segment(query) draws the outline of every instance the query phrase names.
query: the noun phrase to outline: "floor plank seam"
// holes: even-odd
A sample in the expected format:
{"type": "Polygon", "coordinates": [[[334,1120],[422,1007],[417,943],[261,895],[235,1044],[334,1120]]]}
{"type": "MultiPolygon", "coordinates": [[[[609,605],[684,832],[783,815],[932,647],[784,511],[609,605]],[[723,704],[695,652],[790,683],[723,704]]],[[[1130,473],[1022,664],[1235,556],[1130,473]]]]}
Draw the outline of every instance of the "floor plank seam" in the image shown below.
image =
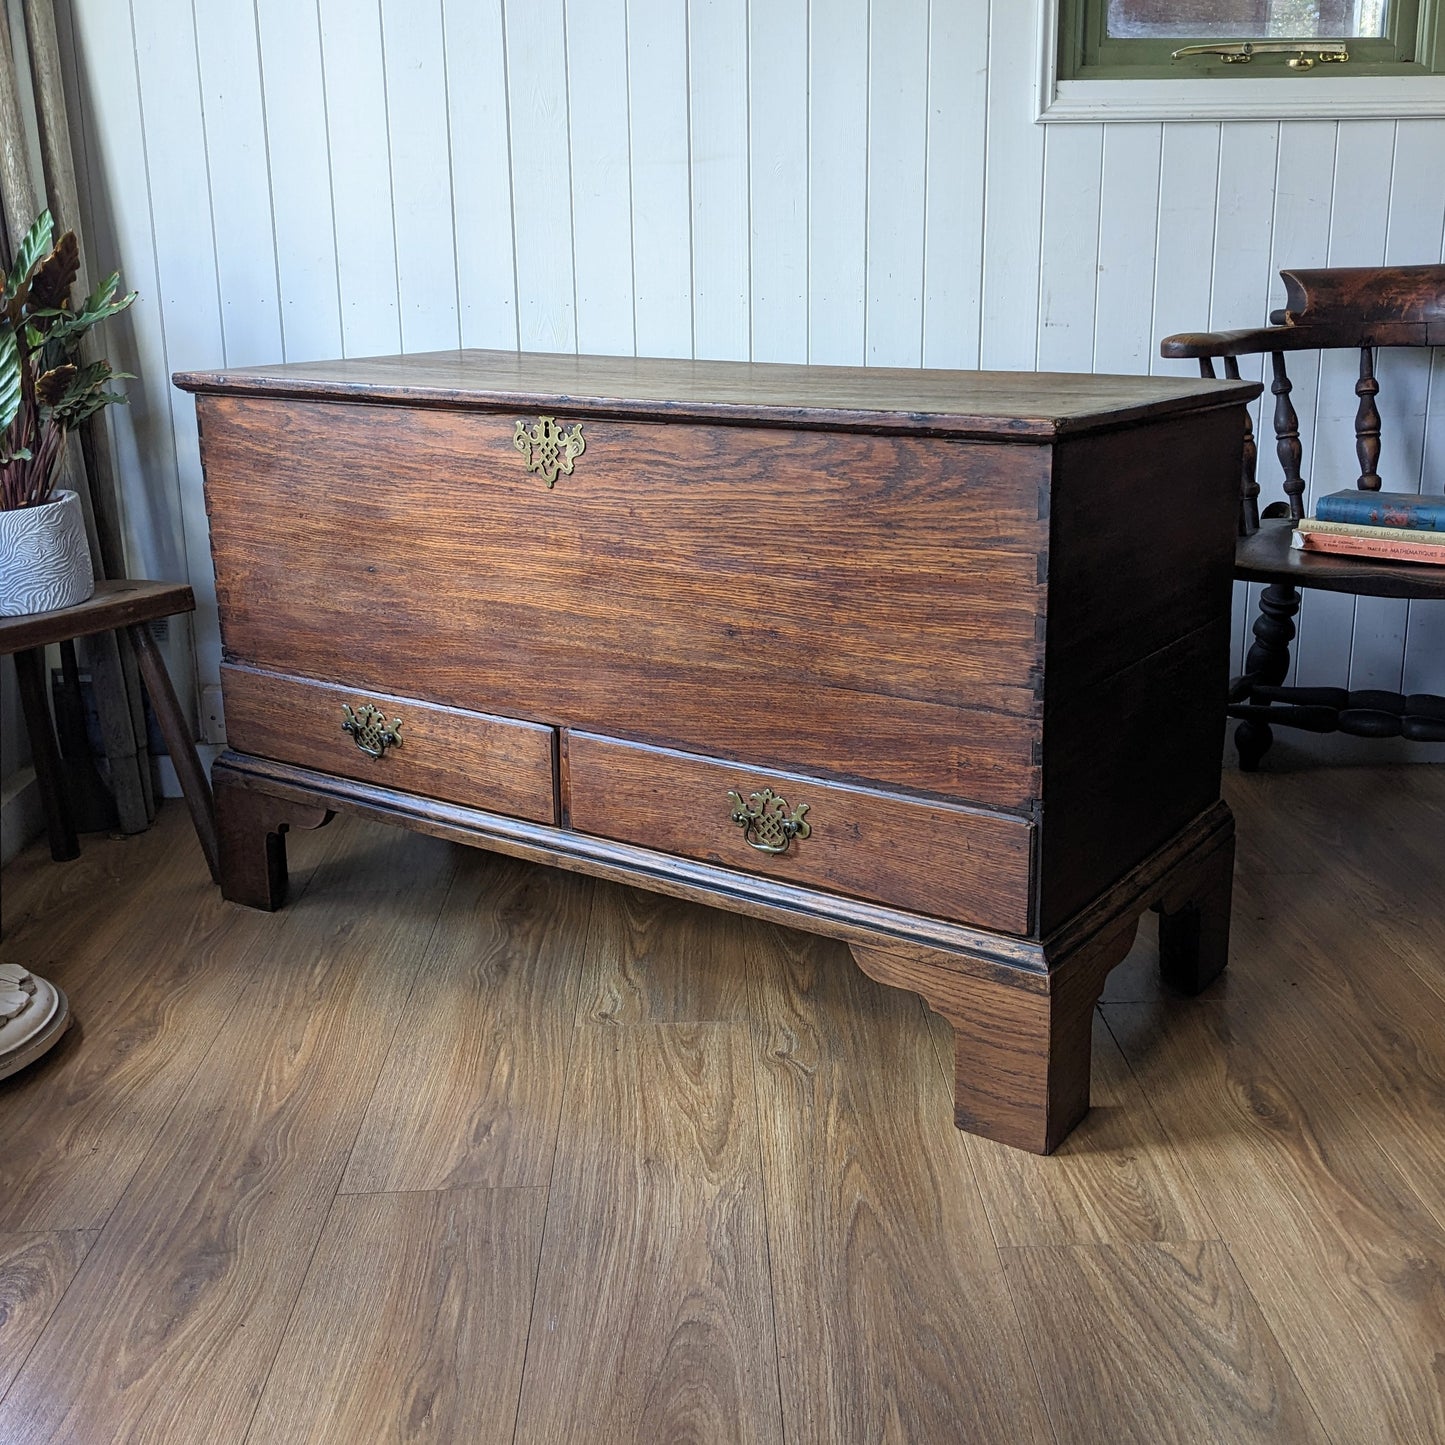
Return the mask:
{"type": "MultiPolygon", "coordinates": [[[[276,1337],[276,1345],[257,1389],[251,1411],[246,1420],[244,1433],[240,1438],[240,1445],[249,1445],[260,1407],[263,1402],[278,1360],[285,1345],[296,1311],[309,1283],[319,1247],[336,1204],[337,1195],[334,1189],[330,1201],[318,1227],[307,1257],[307,1261],[276,1337]]],[[[341,1176],[338,1172],[337,1180],[338,1186],[341,1176]]]]}
{"type": "Polygon", "coordinates": [[[766,1045],[766,1025],[760,1017],[746,1025],[753,1040],[751,1071],[754,1101],[758,1124],[758,1168],[762,1208],[763,1238],[768,1274],[769,1313],[774,1345],[773,1354],[779,1417],[779,1438],[786,1445],[788,1440],[787,1415],[783,1400],[782,1368],[778,1319],[778,1286],[773,1267],[772,1240],[772,1219],[768,1178],[762,1142],[764,1112],[759,1073],[760,1056],[766,1045]]]}
{"type": "Polygon", "coordinates": [[[575,1072],[576,1040],[583,1023],[579,1018],[587,949],[590,943],[593,922],[597,912],[598,890],[602,885],[595,880],[588,880],[589,892],[586,921],[581,931],[583,944],[575,965],[577,1004],[572,1011],[572,1030],[563,1032],[568,1041],[566,1055],[562,1061],[563,1083],[559,1095],[560,1101],[553,1138],[541,1229],[538,1239],[521,1365],[517,1381],[516,1402],[511,1440],[515,1445],[520,1427],[520,1418],[531,1361],[532,1331],[549,1223],[552,1217],[553,1191],[560,1149],[562,1120],[575,1072]]]}
{"type": "MultiPolygon", "coordinates": [[[[1146,1109],[1152,1125],[1152,1137],[1172,1153],[1176,1145],[1154,1106],[1153,1100],[1109,1021],[1108,1005],[1101,1003],[1097,1008],[1104,1027],[1135,1086],[1136,1097],[1133,1107],[1146,1109]]],[[[1205,1240],[1188,1240],[1180,1242],[1207,1242],[1226,1243],[1225,1237],[1203,1191],[1195,1191],[1196,1200],[1208,1221],[1213,1234],[1205,1240]]],[[[1188,1000],[1189,1007],[1221,1002],[1216,1000],[1195,998],[1188,1000]]]]}
{"type": "MultiPolygon", "coordinates": [[[[261,1381],[241,1439],[241,1445],[249,1445],[256,1419],[301,1300],[305,1295],[320,1245],[337,1204],[340,1189],[377,1086],[390,1056],[389,1048],[379,1063],[364,1105],[358,1109],[356,1127],[345,1157],[336,1173],[326,1209],[311,1243],[304,1269],[276,1337],[277,1342],[261,1381]]],[[[403,1007],[409,1002],[424,960],[429,951],[456,879],[455,854],[451,858],[451,875],[438,903],[437,910],[425,943],[418,949],[403,1007]]],[[[317,871],[314,866],[305,883],[309,889],[317,871]]]]}
{"type": "Polygon", "coordinates": [[[1035,1389],[1043,1410],[1043,1415],[1056,1445],[1074,1445],[1074,1437],[1060,1432],[1049,1393],[1045,1387],[1045,1377],[1041,1369],[1034,1345],[1026,1326],[1013,1283],[1005,1264],[1004,1249],[995,1244],[995,1260],[1002,1279],[1012,1312],[1015,1326],[1023,1340],[1025,1349],[1033,1374],[1035,1389]]]}
{"type": "MultiPolygon", "coordinates": [[[[545,1247],[549,1223],[552,1217],[553,1189],[558,1163],[562,1110],[566,1109],[569,1090],[573,1082],[575,1048],[573,1044],[564,1065],[564,1081],[560,1096],[562,1102],[558,1118],[558,1135],[554,1143],[546,1188],[542,1222],[536,1252],[526,1334],[523,1344],[521,1369],[518,1374],[514,1420],[511,1437],[512,1445],[516,1445],[520,1424],[520,1415],[525,1394],[532,1349],[532,1328],[535,1318],[541,1268],[545,1257],[545,1247]]],[[[574,1023],[574,1036],[579,1025],[574,1023]]],[[[589,905],[589,928],[591,917],[589,905]]]]}
{"type": "Polygon", "coordinates": [[[1316,1410],[1314,1401],[1303,1385],[1290,1353],[1276,1330],[1264,1305],[1250,1285],[1247,1274],[1241,1269],[1230,1240],[1222,1240],[1221,1244],[1241,1285],[1258,1312],[1260,1321],[1276,1348],[1280,1359],[1284,1364],[1295,1387],[1296,1396],[1314,1421],[1325,1439],[1332,1442],[1338,1441],[1339,1437],[1328,1428],[1316,1410]]]}
{"type": "Polygon", "coordinates": [[[86,1247],[86,1251],[54,1303],[43,1325],[13,1373],[4,1390],[0,1392],[0,1411],[2,1411],[6,1400],[23,1375],[27,1364],[41,1344],[70,1292],[74,1288],[87,1260],[93,1252],[102,1232],[98,1230],[51,1231],[5,1231],[12,1234],[45,1234],[68,1233],[93,1235],[86,1247]]]}
{"type": "MultiPolygon", "coordinates": [[[[416,990],[422,968],[431,952],[437,933],[458,879],[455,848],[448,853],[452,872],[441,898],[431,928],[423,945],[418,949],[410,981],[400,1008],[400,1016],[406,1013],[416,990]]],[[[382,1078],[399,1044],[399,1034],[393,1040],[382,1056],[364,1104],[358,1112],[356,1127],[338,1178],[332,1201],[333,1205],[350,1170],[356,1147],[375,1099],[382,1078]]],[[[328,1219],[333,1206],[328,1206],[328,1219]]]]}

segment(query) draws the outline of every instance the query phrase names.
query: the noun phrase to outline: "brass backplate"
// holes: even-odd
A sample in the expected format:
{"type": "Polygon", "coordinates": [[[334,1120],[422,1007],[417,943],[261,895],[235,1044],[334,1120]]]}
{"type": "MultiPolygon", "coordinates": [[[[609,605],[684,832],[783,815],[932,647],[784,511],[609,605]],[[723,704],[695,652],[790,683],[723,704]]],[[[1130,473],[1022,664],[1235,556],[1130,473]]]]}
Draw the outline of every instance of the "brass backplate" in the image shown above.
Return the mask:
{"type": "Polygon", "coordinates": [[[768,787],[751,794],[746,802],[737,790],[728,793],[731,820],[743,829],[745,842],[756,850],[772,854],[785,853],[794,838],[805,839],[810,836],[811,829],[804,817],[810,805],[804,802],[790,811],[787,802],[768,787]]]}
{"type": "Polygon", "coordinates": [[[366,703],[355,710],[348,704],[343,704],[342,730],[350,735],[360,750],[375,759],[380,759],[389,747],[402,746],[402,720],[396,717],[388,724],[383,710],[374,704],[366,703]]]}
{"type": "Polygon", "coordinates": [[[586,446],[580,421],[566,429],[552,417],[542,416],[529,428],[521,419],[516,423],[513,446],[525,456],[528,470],[542,475],[550,489],[559,474],[572,475],[575,460],[584,453],[586,446]]]}

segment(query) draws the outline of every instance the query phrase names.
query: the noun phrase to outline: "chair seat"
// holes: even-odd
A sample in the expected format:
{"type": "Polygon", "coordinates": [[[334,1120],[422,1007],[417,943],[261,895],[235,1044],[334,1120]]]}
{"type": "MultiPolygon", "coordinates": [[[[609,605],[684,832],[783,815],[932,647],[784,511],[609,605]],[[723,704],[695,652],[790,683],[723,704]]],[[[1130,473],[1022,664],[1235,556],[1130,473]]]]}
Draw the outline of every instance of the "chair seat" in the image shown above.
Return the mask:
{"type": "Polygon", "coordinates": [[[1418,599],[1445,599],[1445,567],[1297,550],[1291,547],[1292,522],[1287,518],[1261,520],[1260,531],[1239,539],[1236,550],[1235,576],[1247,581],[1289,583],[1298,588],[1311,588],[1373,596],[1418,599]]]}

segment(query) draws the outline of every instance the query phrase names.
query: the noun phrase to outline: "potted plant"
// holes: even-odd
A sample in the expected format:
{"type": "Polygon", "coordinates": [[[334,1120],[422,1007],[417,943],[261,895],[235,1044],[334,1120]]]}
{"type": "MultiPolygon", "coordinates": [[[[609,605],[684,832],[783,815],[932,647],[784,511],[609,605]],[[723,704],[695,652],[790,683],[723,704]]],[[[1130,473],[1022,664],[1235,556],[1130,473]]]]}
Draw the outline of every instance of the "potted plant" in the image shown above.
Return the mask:
{"type": "Polygon", "coordinates": [[[80,354],[81,339],[95,324],[131,305],[135,292],[117,297],[119,274],[111,274],[77,309],[71,305],[71,289],[79,271],[79,248],[73,231],[53,243],[53,221],[48,211],[41,213],[21,243],[9,274],[0,278],[0,616],[15,616],[72,605],[89,597],[95,585],[79,496],[56,488],[62,472],[66,434],[106,404],[126,400],[120,393],[106,390],[107,382],[129,373],[115,373],[104,359],[85,363],[80,354]]]}

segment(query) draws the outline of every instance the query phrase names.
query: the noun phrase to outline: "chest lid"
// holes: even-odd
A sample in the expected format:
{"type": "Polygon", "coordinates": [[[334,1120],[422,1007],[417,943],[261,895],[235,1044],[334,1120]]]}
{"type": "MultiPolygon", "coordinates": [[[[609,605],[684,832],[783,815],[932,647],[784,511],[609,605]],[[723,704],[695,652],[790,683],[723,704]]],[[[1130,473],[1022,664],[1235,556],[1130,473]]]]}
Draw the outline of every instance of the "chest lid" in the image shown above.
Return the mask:
{"type": "Polygon", "coordinates": [[[1166,377],[841,367],[470,350],[175,374],[175,384],[189,391],[462,409],[557,412],[572,417],[638,418],[950,436],[1041,443],[1148,419],[1241,404],[1260,394],[1258,383],[1166,377]]]}

